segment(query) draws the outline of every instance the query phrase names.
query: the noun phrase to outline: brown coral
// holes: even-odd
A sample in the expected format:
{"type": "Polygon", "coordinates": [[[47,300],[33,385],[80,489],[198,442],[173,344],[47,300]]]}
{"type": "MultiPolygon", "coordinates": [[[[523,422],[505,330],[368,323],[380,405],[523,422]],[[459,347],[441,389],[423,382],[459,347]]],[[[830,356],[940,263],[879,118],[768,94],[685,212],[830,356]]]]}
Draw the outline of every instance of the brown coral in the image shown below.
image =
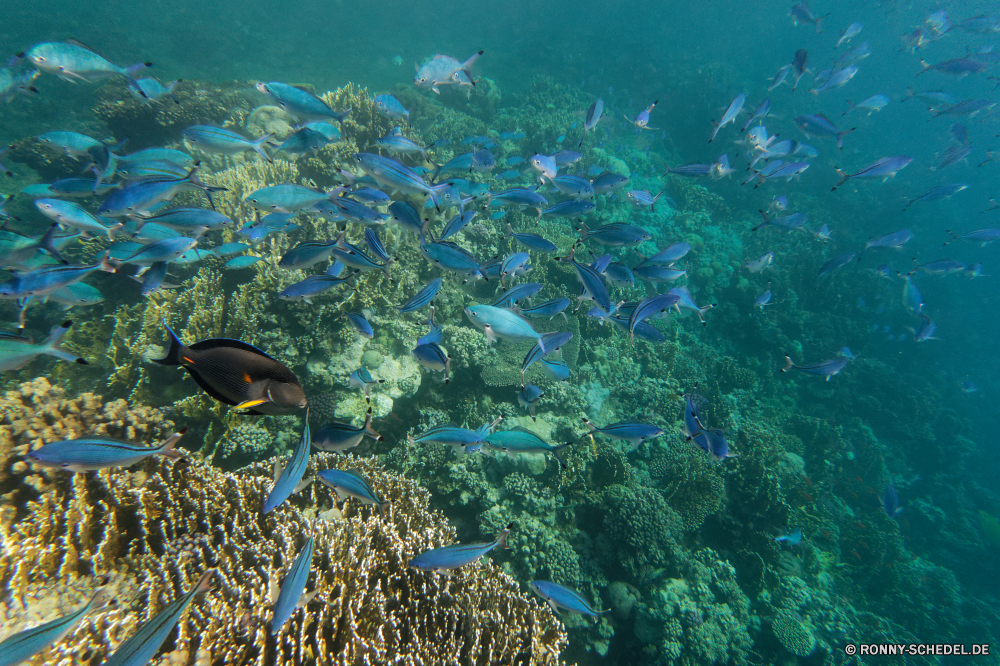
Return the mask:
{"type": "Polygon", "coordinates": [[[415,483],[385,470],[376,462],[319,454],[311,457],[311,472],[332,467],[356,467],[380,494],[393,502],[385,517],[352,501],[340,504],[322,484],[315,484],[265,517],[259,511],[270,486],[270,465],[264,462],[233,475],[194,461],[148,460],[139,478],[120,469],[79,476],[55,472],[56,484],[36,502],[17,508],[25,517],[14,521],[14,507],[4,506],[0,523],[0,579],[16,601],[41,580],[68,582],[110,572],[139,581],[135,599],[84,622],[72,636],[36,657],[34,664],[69,664],[104,656],[195,580],[208,566],[218,569],[214,589],[181,621],[178,636],[164,648],[187,663],[192,655],[204,664],[556,664],[567,635],[550,610],[520,592],[515,581],[487,560],[448,578],[407,568],[407,561],[420,551],[455,541],[455,531],[439,513],[429,510],[429,493],[415,483]],[[302,611],[296,611],[276,637],[270,636],[271,607],[267,599],[310,533],[317,538],[309,589],[319,593],[302,611]]]}

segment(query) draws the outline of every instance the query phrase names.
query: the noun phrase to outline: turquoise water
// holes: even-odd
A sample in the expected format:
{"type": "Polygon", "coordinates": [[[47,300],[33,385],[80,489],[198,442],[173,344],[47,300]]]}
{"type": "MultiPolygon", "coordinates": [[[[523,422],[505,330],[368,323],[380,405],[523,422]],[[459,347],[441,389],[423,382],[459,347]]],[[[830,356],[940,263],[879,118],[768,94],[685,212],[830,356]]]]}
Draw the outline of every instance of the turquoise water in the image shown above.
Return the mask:
{"type": "MultiPolygon", "coordinates": [[[[996,428],[995,245],[952,236],[1000,226],[996,163],[1000,20],[967,21],[997,11],[992,3],[816,3],[823,31],[793,22],[789,3],[603,4],[297,3],[294,7],[230,2],[23,6],[3,27],[8,54],[75,37],[117,65],[152,62],[140,75],[181,81],[174,96],[155,102],[130,96],[125,76],[73,84],[45,71],[0,109],[5,156],[6,232],[38,239],[51,224],[23,188],[81,174],[90,159],[73,158],[35,138],[56,129],[84,133],[119,155],[168,146],[191,154],[216,206],[233,224],[197,237],[199,251],[169,258],[163,286],[144,297],[140,264],[83,276],[102,302],[76,306],[52,299],[20,309],[17,274],[53,261],[45,251],[5,257],[0,315],[7,327],[39,342],[65,319],[73,321],[62,348],[87,366],[42,355],[16,360],[5,347],[2,489],[11,517],[2,535],[8,554],[27,536],[25,503],[45,487],[82,497],[62,470],[31,477],[25,456],[66,433],[57,409],[40,435],[15,418],[24,383],[42,376],[69,397],[91,392],[99,404],[121,399],[188,429],[180,448],[229,474],[259,475],[272,456],[294,451],[305,419],[297,403],[259,417],[230,408],[258,393],[210,397],[176,368],[152,364],[168,352],[167,323],[188,346],[206,339],[239,339],[285,366],[308,399],[314,444],[333,420],[361,426],[370,405],[376,432],[347,452],[424,486],[463,543],[491,541],[510,522],[509,546],[486,555],[529,598],[533,579],[571,587],[606,615],[564,614],[567,664],[939,663],[967,657],[850,656],[848,645],[889,643],[990,643],[1000,633],[995,574],[1000,544],[1000,492],[992,438],[996,428]],[[396,155],[429,183],[462,182],[474,220],[452,239],[481,265],[523,250],[506,231],[538,233],[559,247],[553,254],[529,249],[533,271],[502,282],[449,272],[427,260],[416,235],[382,219],[374,228],[395,261],[307,302],[282,299],[278,293],[327,268],[329,260],[288,271],[278,261],[300,242],[332,242],[340,228],[362,249],[364,224],[296,210],[291,224],[252,244],[235,229],[252,227],[262,215],[249,202],[257,189],[290,181],[319,192],[370,185],[417,208],[432,238],[459,212],[453,198],[435,209],[423,194],[365,181],[353,153],[377,151],[374,142],[396,126],[429,154],[396,155]],[[628,268],[681,241],[691,245],[676,283],[608,285],[610,305],[643,300],[682,286],[705,312],[647,319],[661,341],[631,340],[628,331],[575,306],[582,286],[566,255],[588,264],[604,252],[628,268]],[[558,171],[592,180],[609,171],[630,178],[622,189],[592,197],[595,208],[565,218],[498,203],[485,193],[540,183],[530,158],[579,150],[579,161],[558,171]],[[353,107],[337,142],[297,156],[277,149],[297,122],[254,86],[259,81],[299,85],[341,111],[353,107]],[[488,345],[463,308],[493,302],[504,288],[531,282],[541,285],[530,306],[563,296],[574,301],[564,315],[530,320],[530,334],[488,345]],[[418,437],[433,426],[451,423],[473,431],[503,416],[497,430],[529,429],[560,454],[516,454],[474,440],[467,454],[418,437]],[[750,180],[747,119],[768,98],[767,136],[798,142],[798,154],[770,158],[806,162],[798,179],[750,180]],[[574,334],[552,358],[566,362],[568,381],[547,378],[536,363],[524,376],[543,391],[534,420],[518,402],[522,361],[541,332],[574,334]],[[396,308],[437,276],[444,279],[433,306],[449,373],[419,365],[411,352],[427,330],[428,309],[402,314],[396,308]],[[414,69],[438,52],[462,61],[481,49],[472,86],[442,85],[440,95],[413,85],[414,69]],[[194,125],[221,125],[252,139],[272,131],[268,165],[253,152],[199,149],[181,132],[194,125]],[[864,42],[871,48],[843,87],[812,93],[823,70],[864,42]],[[649,236],[638,243],[582,241],[581,225],[631,224],[649,236]],[[655,436],[637,445],[589,432],[584,418],[598,426],[635,421],[655,428],[655,436]],[[461,168],[433,180],[434,167],[485,145],[497,162],[492,169],[461,168]],[[891,155],[913,158],[892,178],[839,180],[891,155]],[[666,171],[684,164],[713,165],[724,152],[734,171],[729,177],[688,177],[666,171]],[[800,117],[821,113],[846,134],[840,151],[832,138],[802,132],[800,117]],[[808,64],[797,90],[768,83],[803,48],[808,64]],[[372,101],[392,93],[410,113],[410,124],[380,116],[372,101]],[[762,227],[761,211],[808,214],[800,228],[762,227]],[[231,241],[248,245],[232,251],[261,261],[235,270],[216,249],[231,241]],[[714,124],[741,93],[743,111],[709,143],[714,124]],[[913,233],[899,248],[864,248],[869,241],[905,229],[913,233]],[[376,381],[368,401],[347,377],[363,366],[376,381]],[[981,70],[959,75],[921,68],[951,60],[981,70]],[[735,454],[721,460],[704,450],[707,430],[735,454]],[[653,209],[632,205],[630,190],[662,193],[653,209]],[[375,329],[369,341],[342,314],[360,312],[375,329]],[[967,186],[946,199],[912,201],[950,183],[967,186]],[[587,109],[599,98],[605,114],[584,137],[587,109]],[[878,94],[890,101],[877,113],[849,106],[878,94]],[[833,48],[852,21],[865,24],[859,35],[833,48]],[[645,129],[628,122],[656,101],[645,129]],[[841,368],[830,378],[809,365],[828,362],[841,368]],[[936,272],[920,267],[945,258],[958,263],[936,272]],[[943,166],[949,152],[969,148],[967,158],[943,166]],[[819,276],[826,262],[848,253],[843,265],[819,276]],[[907,92],[950,94],[929,104],[907,92]],[[955,106],[965,100],[984,100],[971,115],[955,106]],[[695,432],[685,405],[700,406],[695,432]],[[922,29],[919,49],[901,38],[922,29]],[[771,253],[762,271],[746,265],[771,253]],[[902,511],[884,501],[891,488],[902,511]]],[[[113,238],[65,239],[59,249],[68,262],[91,265],[107,250],[117,262],[139,249],[135,219],[113,238]]],[[[312,490],[293,497],[263,531],[276,534],[339,502],[312,490]]],[[[26,626],[10,560],[3,560],[0,575],[8,585],[0,639],[26,626]]],[[[259,371],[228,357],[200,370],[204,381],[259,371]]],[[[211,205],[197,188],[142,213],[211,205]]],[[[63,569],[57,576],[27,567],[31,584],[70,585],[84,574],[63,569]]],[[[153,443],[167,425],[113,430],[98,433],[153,443]]],[[[86,634],[109,652],[125,637],[102,636],[96,623],[86,634]]],[[[107,199],[90,195],[72,200],[95,215],[107,199]]],[[[542,182],[546,206],[573,199],[542,182]]],[[[158,456],[139,464],[147,474],[169,463],[158,456]]],[[[189,634],[204,630],[201,616],[184,619],[189,634]]],[[[121,160],[107,182],[126,183],[121,160]]],[[[289,620],[304,625],[315,606],[289,620]]]]}

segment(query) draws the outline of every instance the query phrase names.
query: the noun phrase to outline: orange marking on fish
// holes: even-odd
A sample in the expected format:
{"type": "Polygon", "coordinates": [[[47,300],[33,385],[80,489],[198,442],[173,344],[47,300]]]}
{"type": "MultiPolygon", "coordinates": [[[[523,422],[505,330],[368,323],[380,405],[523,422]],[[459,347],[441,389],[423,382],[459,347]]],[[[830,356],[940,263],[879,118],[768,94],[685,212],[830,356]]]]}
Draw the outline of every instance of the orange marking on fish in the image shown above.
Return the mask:
{"type": "Polygon", "coordinates": [[[182,359],[186,361],[190,364],[194,365],[195,363],[193,360],[187,357],[182,357],[182,359]]]}
{"type": "Polygon", "coordinates": [[[252,383],[252,379],[249,373],[244,373],[243,378],[246,383],[252,383]]]}

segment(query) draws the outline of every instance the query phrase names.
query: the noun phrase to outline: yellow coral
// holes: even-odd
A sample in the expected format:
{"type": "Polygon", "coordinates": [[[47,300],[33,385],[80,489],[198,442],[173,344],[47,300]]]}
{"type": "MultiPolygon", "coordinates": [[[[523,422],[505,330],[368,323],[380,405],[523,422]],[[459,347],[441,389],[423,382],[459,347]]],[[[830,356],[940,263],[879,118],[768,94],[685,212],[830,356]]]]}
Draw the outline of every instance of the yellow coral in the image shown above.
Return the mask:
{"type": "Polygon", "coordinates": [[[180,623],[172,657],[200,653],[206,664],[430,664],[489,663],[558,664],[567,633],[550,610],[519,590],[517,583],[487,559],[448,577],[411,570],[406,563],[417,553],[455,541],[455,531],[440,514],[429,509],[429,493],[414,482],[384,470],[378,462],[321,454],[311,457],[311,473],[332,467],[357,469],[392,506],[386,516],[350,500],[341,504],[324,485],[315,484],[267,516],[261,514],[262,501],[271,487],[269,463],[262,463],[234,475],[191,460],[150,459],[144,464],[145,482],[137,489],[128,471],[110,470],[58,484],[38,502],[4,508],[0,534],[0,580],[7,582],[14,603],[33,595],[42,580],[49,586],[73,586],[110,571],[119,579],[136,581],[136,598],[93,617],[67,639],[41,652],[31,664],[46,664],[97,663],[210,567],[217,569],[214,588],[180,623]],[[284,574],[309,534],[317,539],[309,589],[319,592],[303,611],[296,611],[275,639],[270,636],[271,607],[267,592],[284,574]]]}

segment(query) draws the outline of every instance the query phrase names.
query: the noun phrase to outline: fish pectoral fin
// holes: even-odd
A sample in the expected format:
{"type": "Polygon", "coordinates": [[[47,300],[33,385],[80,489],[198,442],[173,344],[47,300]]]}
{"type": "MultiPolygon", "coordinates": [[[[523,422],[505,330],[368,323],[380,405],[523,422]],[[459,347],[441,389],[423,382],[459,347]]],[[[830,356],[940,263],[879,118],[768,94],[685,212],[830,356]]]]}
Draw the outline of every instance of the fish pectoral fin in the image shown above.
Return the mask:
{"type": "Polygon", "coordinates": [[[298,608],[305,607],[321,590],[317,589],[312,592],[302,594],[297,604],[298,608]]]}
{"type": "Polygon", "coordinates": [[[300,482],[300,483],[296,485],[293,491],[293,494],[297,493],[303,490],[314,482],[315,478],[314,476],[300,482]]]}
{"type": "Polygon", "coordinates": [[[269,400],[265,398],[256,399],[245,401],[234,406],[233,408],[238,410],[243,409],[249,409],[262,404],[269,402],[269,400]]]}

